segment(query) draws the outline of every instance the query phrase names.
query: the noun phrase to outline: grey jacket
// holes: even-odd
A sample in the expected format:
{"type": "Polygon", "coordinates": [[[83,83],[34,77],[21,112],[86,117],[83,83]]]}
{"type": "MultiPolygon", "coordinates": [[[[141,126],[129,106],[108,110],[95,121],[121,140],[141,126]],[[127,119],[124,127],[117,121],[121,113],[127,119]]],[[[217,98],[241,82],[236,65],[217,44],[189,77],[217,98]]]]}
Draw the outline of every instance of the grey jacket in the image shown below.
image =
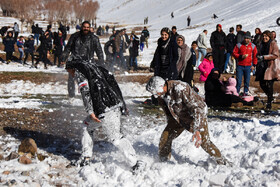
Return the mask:
{"type": "Polygon", "coordinates": [[[208,48],[207,45],[207,38],[205,33],[203,32],[200,34],[199,35],[197,39],[198,47],[201,48],[207,49],[208,48]]]}

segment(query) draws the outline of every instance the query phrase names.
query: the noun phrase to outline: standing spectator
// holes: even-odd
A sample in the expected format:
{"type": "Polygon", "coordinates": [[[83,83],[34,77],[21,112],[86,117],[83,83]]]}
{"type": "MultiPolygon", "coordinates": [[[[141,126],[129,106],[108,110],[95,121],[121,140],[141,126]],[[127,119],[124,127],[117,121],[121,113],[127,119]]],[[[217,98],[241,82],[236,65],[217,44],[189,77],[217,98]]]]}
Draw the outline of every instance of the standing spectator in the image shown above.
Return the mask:
{"type": "Polygon", "coordinates": [[[258,54],[259,55],[258,57],[259,61],[257,65],[256,72],[256,81],[260,81],[260,86],[267,96],[267,102],[266,106],[267,110],[272,108],[273,94],[273,85],[276,80],[280,80],[280,70],[279,65],[277,66],[280,62],[279,55],[279,49],[277,43],[273,39],[272,33],[267,30],[262,33],[262,41],[260,45],[260,50],[258,54]]]}
{"type": "Polygon", "coordinates": [[[171,16],[171,18],[174,18],[174,13],[172,11],[171,16]]]}
{"type": "Polygon", "coordinates": [[[129,55],[130,57],[128,47],[129,47],[130,39],[126,32],[126,28],[123,28],[123,33],[124,33],[122,37],[123,37],[124,45],[125,45],[125,49],[123,53],[125,62],[124,70],[128,70],[126,69],[128,68],[130,64],[130,60],[129,55]]]}
{"type": "Polygon", "coordinates": [[[261,35],[262,37],[262,33],[260,29],[261,28],[256,28],[255,31],[255,35],[253,41],[253,42],[256,46],[259,53],[260,49],[260,45],[262,41],[261,35]]]}
{"type": "Polygon", "coordinates": [[[212,53],[210,52],[211,53],[207,53],[204,59],[201,64],[200,64],[198,68],[200,72],[201,73],[200,78],[199,80],[203,82],[205,82],[206,81],[208,76],[213,68],[214,68],[213,59],[212,53]]]}
{"type": "Polygon", "coordinates": [[[216,29],[211,35],[210,42],[212,48],[213,56],[213,60],[215,68],[219,68],[220,72],[221,71],[224,69],[224,65],[225,61],[224,58],[226,42],[226,36],[222,29],[222,26],[219,24],[217,24],[216,29]]]}
{"type": "Polygon", "coordinates": [[[12,31],[8,31],[7,36],[3,39],[3,43],[5,47],[4,50],[6,53],[6,61],[8,65],[10,63],[12,59],[12,55],[15,50],[14,47],[15,42],[16,44],[16,40],[14,40],[13,33],[12,31]]]}
{"type": "Polygon", "coordinates": [[[146,25],[144,28],[144,31],[143,29],[141,35],[143,35],[145,40],[146,47],[148,48],[148,40],[150,36],[149,30],[148,32],[146,25]]]}
{"type": "Polygon", "coordinates": [[[15,33],[14,38],[16,42],[17,40],[17,38],[20,31],[19,28],[19,26],[16,21],[14,24],[14,35],[15,33]]]}
{"type": "Polygon", "coordinates": [[[244,40],[241,45],[239,42],[235,47],[233,51],[233,55],[237,60],[237,67],[236,71],[237,81],[237,90],[238,94],[240,91],[243,75],[244,77],[244,96],[248,95],[250,79],[250,74],[254,69],[257,64],[257,59],[256,57],[257,53],[257,49],[255,45],[251,43],[251,35],[249,31],[247,31],[244,37],[244,40]]]}
{"type": "Polygon", "coordinates": [[[188,16],[187,21],[187,25],[189,28],[191,21],[191,20],[190,16],[188,16]]]}
{"type": "Polygon", "coordinates": [[[276,32],[275,31],[271,31],[272,37],[271,39],[274,40],[277,44],[276,36],[276,32]]]}
{"type": "Polygon", "coordinates": [[[49,38],[52,40],[53,39],[52,26],[50,23],[47,27],[47,31],[46,29],[45,33],[48,32],[49,34],[49,38]]]}
{"type": "MultiPolygon", "coordinates": [[[[96,53],[98,58],[101,65],[104,63],[104,58],[101,46],[100,45],[99,38],[89,31],[90,27],[90,23],[88,21],[84,21],[82,24],[82,30],[71,35],[71,36],[61,56],[61,62],[65,62],[70,54],[71,53],[72,60],[78,57],[82,58],[83,60],[90,61],[90,59],[93,64],[94,62],[94,52],[96,53]]],[[[70,99],[75,97],[75,90],[74,77],[69,72],[68,83],[68,91],[70,99]]]]}
{"type": "Polygon", "coordinates": [[[26,61],[30,53],[32,60],[32,66],[30,67],[34,67],[34,49],[35,51],[34,44],[34,39],[33,35],[31,35],[27,38],[29,39],[24,43],[24,51],[25,53],[24,64],[27,64],[26,61]]]}
{"type": "Polygon", "coordinates": [[[144,35],[141,35],[140,38],[140,50],[143,51],[144,47],[145,38],[144,35]]]}
{"type": "Polygon", "coordinates": [[[99,37],[100,36],[102,35],[102,27],[100,25],[97,29],[96,33],[99,37]]]}
{"type": "Polygon", "coordinates": [[[175,42],[176,44],[176,38],[180,35],[177,33],[177,29],[176,26],[172,26],[172,31],[171,29],[172,33],[171,31],[171,37],[170,38],[171,42],[175,42]]]}
{"type": "Polygon", "coordinates": [[[198,46],[197,41],[193,41],[191,45],[192,59],[192,64],[194,70],[195,68],[197,60],[196,57],[196,52],[195,51],[197,50],[198,46]]]}
{"type": "Polygon", "coordinates": [[[58,60],[57,68],[58,67],[60,67],[61,63],[61,57],[60,59],[63,50],[63,46],[65,38],[63,36],[62,32],[60,31],[59,30],[57,34],[55,31],[54,36],[54,43],[53,41],[54,47],[54,65],[56,65],[56,61],[58,60]]]}
{"type": "Polygon", "coordinates": [[[36,43],[37,47],[39,44],[39,38],[42,33],[42,28],[39,27],[38,24],[36,24],[34,32],[34,37],[36,41],[36,43]]]}
{"type": "Polygon", "coordinates": [[[240,24],[236,25],[236,33],[237,31],[235,45],[239,43],[242,43],[244,41],[245,33],[246,32],[242,31],[242,26],[243,25],[240,24]]]}
{"type": "Polygon", "coordinates": [[[51,65],[50,59],[49,61],[48,57],[50,55],[50,51],[52,48],[52,41],[50,35],[50,33],[49,32],[45,32],[41,37],[40,35],[40,39],[39,37],[41,43],[37,50],[39,53],[39,58],[36,63],[35,68],[37,68],[37,65],[39,62],[40,59],[44,64],[44,68],[47,69],[47,64],[49,64],[51,65]]]}
{"type": "MultiPolygon", "coordinates": [[[[230,33],[228,34],[226,38],[227,39],[226,48],[226,52],[227,50],[225,64],[223,71],[225,73],[227,73],[227,67],[230,60],[230,58],[232,54],[233,50],[235,46],[235,38],[234,29],[232,26],[229,30],[230,33]]],[[[230,68],[234,70],[236,69],[234,68],[230,68]]],[[[231,65],[235,66],[234,64],[231,65]]]]}
{"type": "Polygon", "coordinates": [[[129,52],[130,56],[129,60],[130,64],[130,67],[134,67],[134,69],[136,72],[138,68],[137,63],[137,59],[139,47],[139,38],[136,36],[134,31],[133,30],[130,36],[129,52]]]}
{"type": "Polygon", "coordinates": [[[154,67],[154,74],[155,76],[159,76],[166,80],[174,80],[178,78],[177,66],[178,56],[178,49],[177,44],[176,44],[170,40],[170,32],[169,28],[166,27],[161,30],[161,38],[158,39],[158,45],[154,54],[153,60],[152,63],[152,67],[154,67]]]}
{"type": "Polygon", "coordinates": [[[106,28],[106,34],[110,34],[108,33],[109,31],[109,27],[110,29],[109,25],[106,25],[105,30],[106,28]]]}
{"type": "Polygon", "coordinates": [[[180,80],[187,83],[192,87],[193,87],[193,76],[194,72],[193,67],[193,57],[191,49],[189,48],[187,44],[185,44],[185,40],[184,36],[180,35],[178,35],[176,40],[178,45],[178,55],[177,68],[178,76],[179,80],[180,80]]]}
{"type": "Polygon", "coordinates": [[[18,42],[17,40],[17,44],[18,50],[20,54],[19,59],[19,63],[23,63],[22,59],[24,55],[24,37],[22,36],[20,36],[18,42]]]}
{"type": "Polygon", "coordinates": [[[203,54],[203,58],[204,58],[207,52],[207,35],[208,31],[206,30],[205,30],[200,34],[199,35],[196,41],[197,41],[198,47],[198,58],[196,63],[196,67],[198,67],[200,64],[201,58],[203,54]]]}
{"type": "Polygon", "coordinates": [[[117,56],[118,58],[119,56],[121,63],[120,65],[122,69],[125,69],[126,68],[126,64],[123,53],[124,53],[125,49],[125,44],[126,46],[124,39],[123,34],[124,36],[124,30],[121,30],[116,36],[114,41],[115,43],[116,51],[114,55],[113,61],[113,65],[116,64],[117,60],[117,56]]]}

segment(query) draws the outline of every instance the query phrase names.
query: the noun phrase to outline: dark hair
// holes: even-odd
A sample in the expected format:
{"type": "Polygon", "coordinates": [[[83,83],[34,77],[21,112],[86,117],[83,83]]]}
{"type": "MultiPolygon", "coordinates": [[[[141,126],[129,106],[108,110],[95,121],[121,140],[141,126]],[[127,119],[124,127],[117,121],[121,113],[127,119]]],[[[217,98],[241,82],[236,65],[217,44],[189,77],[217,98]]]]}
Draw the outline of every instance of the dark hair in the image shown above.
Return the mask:
{"type": "Polygon", "coordinates": [[[160,34],[163,34],[161,33],[166,32],[169,36],[170,34],[170,29],[168,27],[164,27],[163,29],[162,27],[160,34]]]}
{"type": "Polygon", "coordinates": [[[177,30],[176,26],[172,26],[172,30],[175,29],[177,30]]]}
{"type": "Polygon", "coordinates": [[[267,35],[271,40],[272,38],[272,34],[269,30],[265,30],[262,34],[262,38],[264,34],[267,35]]]}
{"type": "Polygon", "coordinates": [[[271,35],[273,33],[275,33],[275,39],[277,35],[275,31],[271,31],[271,35]]]}
{"type": "Polygon", "coordinates": [[[206,32],[208,30],[203,30],[203,32],[206,32]]]}
{"type": "Polygon", "coordinates": [[[81,26],[83,27],[84,24],[89,24],[90,27],[91,25],[89,21],[85,21],[83,22],[82,22],[81,26]]]}
{"type": "Polygon", "coordinates": [[[193,41],[191,45],[196,44],[197,46],[197,41],[193,41]]]}
{"type": "Polygon", "coordinates": [[[229,32],[233,32],[234,30],[234,28],[232,27],[230,27],[229,32]]]}
{"type": "Polygon", "coordinates": [[[262,34],[261,29],[259,28],[254,29],[259,31],[259,34],[262,34]]]}
{"type": "Polygon", "coordinates": [[[240,27],[240,29],[242,29],[242,25],[241,24],[237,24],[239,25],[236,25],[236,27],[240,27]]]}

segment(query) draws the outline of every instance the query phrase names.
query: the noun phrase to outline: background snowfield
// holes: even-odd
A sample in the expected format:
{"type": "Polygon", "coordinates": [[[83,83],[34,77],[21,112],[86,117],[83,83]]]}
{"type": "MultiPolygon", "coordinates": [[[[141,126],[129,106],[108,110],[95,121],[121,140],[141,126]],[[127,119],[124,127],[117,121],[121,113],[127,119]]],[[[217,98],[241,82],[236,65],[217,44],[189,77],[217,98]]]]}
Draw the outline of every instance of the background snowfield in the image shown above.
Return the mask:
{"type": "MultiPolygon", "coordinates": [[[[163,163],[158,160],[158,145],[161,134],[167,124],[161,109],[150,109],[140,103],[151,95],[145,90],[145,84],[122,82],[120,86],[127,104],[130,111],[130,116],[122,118],[122,132],[131,143],[135,149],[139,159],[145,161],[147,165],[143,172],[133,175],[116,148],[111,145],[94,144],[94,161],[88,166],[82,168],[76,167],[66,167],[70,162],[65,155],[57,154],[51,154],[55,148],[50,145],[47,149],[39,147],[39,153],[51,155],[43,161],[35,160],[31,165],[22,165],[16,159],[8,161],[0,161],[0,185],[8,185],[16,181],[15,186],[54,186],[58,184],[65,186],[121,186],[125,187],[138,186],[153,186],[157,187],[174,186],[180,187],[195,186],[207,187],[212,186],[249,186],[256,187],[260,186],[275,187],[280,186],[280,110],[268,114],[260,112],[255,114],[220,111],[209,111],[208,117],[210,138],[226,158],[233,163],[233,167],[216,165],[210,157],[200,148],[195,148],[194,143],[190,141],[192,134],[185,131],[173,142],[172,157],[170,161],[163,163]],[[4,171],[10,171],[9,175],[4,174],[4,171]]],[[[249,30],[253,35],[255,27],[260,27],[263,31],[267,29],[276,31],[278,39],[280,31],[275,21],[279,14],[280,0],[223,0],[179,0],[175,1],[165,0],[99,0],[100,4],[97,21],[101,24],[117,23],[127,28],[129,33],[135,27],[141,26],[145,17],[149,17],[148,28],[150,32],[149,48],[140,53],[138,64],[148,67],[153,57],[161,27],[177,25],[178,33],[184,35],[189,46],[205,28],[208,32],[208,40],[217,23],[221,23],[226,34],[229,28],[238,24],[242,24],[245,31],[249,30]],[[188,14],[192,19],[190,28],[185,27],[188,14]],[[214,12],[219,18],[214,20],[210,18],[214,12]],[[171,12],[174,12],[174,19],[170,17],[171,12]]],[[[55,83],[34,84],[28,81],[14,80],[7,84],[0,84],[0,108],[22,108],[37,109],[43,111],[55,112],[57,108],[46,108],[45,105],[53,105],[68,104],[81,110],[82,102],[80,97],[69,103],[67,96],[67,85],[55,83]],[[37,95],[51,96],[53,100],[43,99],[37,95]]],[[[0,63],[1,74],[10,71],[40,71],[48,73],[66,73],[64,69],[50,67],[47,71],[42,68],[38,70],[14,63],[7,65],[0,63]]],[[[0,136],[0,152],[5,158],[12,151],[17,151],[20,141],[12,135],[0,136]]],[[[63,147],[70,153],[80,150],[78,139],[69,139],[69,146],[63,147]]],[[[0,26],[9,24],[12,26],[17,19],[0,17],[0,26]]],[[[203,84],[197,84],[200,90],[200,94],[202,97],[204,93],[203,84]]],[[[124,76],[133,76],[127,72],[124,76]]],[[[77,120],[77,126],[82,122],[77,120]]],[[[57,124],[60,129],[65,129],[57,124]]],[[[64,130],[67,137],[68,131],[64,130]]],[[[100,41],[105,42],[106,38],[100,41]]]]}

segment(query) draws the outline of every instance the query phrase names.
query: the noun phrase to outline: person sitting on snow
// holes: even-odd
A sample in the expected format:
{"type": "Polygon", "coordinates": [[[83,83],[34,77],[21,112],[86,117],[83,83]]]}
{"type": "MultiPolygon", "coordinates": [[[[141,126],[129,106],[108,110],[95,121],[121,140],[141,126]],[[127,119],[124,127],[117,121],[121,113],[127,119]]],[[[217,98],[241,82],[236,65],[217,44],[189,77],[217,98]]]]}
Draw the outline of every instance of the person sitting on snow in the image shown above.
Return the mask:
{"type": "Polygon", "coordinates": [[[192,140],[196,139],[195,145],[197,148],[201,145],[204,150],[211,156],[214,157],[215,161],[219,164],[225,165],[230,163],[221,155],[220,150],[212,143],[209,136],[207,118],[207,105],[203,100],[187,83],[180,81],[176,80],[172,80],[166,81],[162,78],[158,76],[153,76],[147,84],[146,89],[156,97],[158,97],[159,104],[163,109],[167,117],[167,121],[168,123],[161,136],[159,146],[159,157],[161,161],[168,161],[171,157],[171,149],[172,141],[176,138],[185,130],[193,133],[192,140]]]}

